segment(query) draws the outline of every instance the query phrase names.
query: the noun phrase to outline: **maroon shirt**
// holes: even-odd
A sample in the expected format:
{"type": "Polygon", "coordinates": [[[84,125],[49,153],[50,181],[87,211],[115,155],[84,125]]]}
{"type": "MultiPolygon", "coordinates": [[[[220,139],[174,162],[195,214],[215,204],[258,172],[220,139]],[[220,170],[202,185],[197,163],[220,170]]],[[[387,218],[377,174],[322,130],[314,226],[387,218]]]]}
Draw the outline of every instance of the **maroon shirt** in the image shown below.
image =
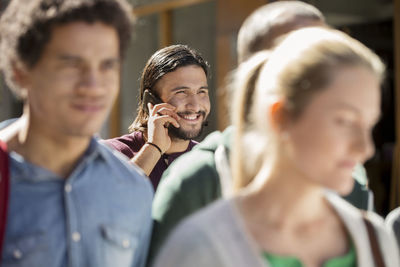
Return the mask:
{"type": "MultiPolygon", "coordinates": [[[[104,143],[109,146],[124,154],[130,159],[136,155],[145,143],[142,132],[137,131],[130,134],[125,135],[116,138],[104,140],[104,143]]],[[[160,159],[156,164],[149,176],[155,190],[156,190],[160,180],[163,173],[172,162],[181,155],[191,150],[191,149],[199,143],[191,139],[186,150],[182,152],[175,153],[169,154],[163,154],[160,159]]]]}

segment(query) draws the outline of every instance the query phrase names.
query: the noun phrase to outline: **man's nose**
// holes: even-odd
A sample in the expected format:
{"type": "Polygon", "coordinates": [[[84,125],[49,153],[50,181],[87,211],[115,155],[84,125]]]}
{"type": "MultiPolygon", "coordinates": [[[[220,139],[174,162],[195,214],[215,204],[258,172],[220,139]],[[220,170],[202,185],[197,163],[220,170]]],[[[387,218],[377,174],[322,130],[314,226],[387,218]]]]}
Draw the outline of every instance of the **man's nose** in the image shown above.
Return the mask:
{"type": "Polygon", "coordinates": [[[200,96],[199,96],[196,94],[191,94],[187,96],[186,103],[186,108],[194,112],[196,112],[200,111],[201,105],[201,101],[200,96]]]}
{"type": "Polygon", "coordinates": [[[101,91],[102,87],[102,81],[101,74],[96,68],[90,67],[86,67],[82,72],[78,87],[82,93],[89,94],[97,94],[101,91]]]}

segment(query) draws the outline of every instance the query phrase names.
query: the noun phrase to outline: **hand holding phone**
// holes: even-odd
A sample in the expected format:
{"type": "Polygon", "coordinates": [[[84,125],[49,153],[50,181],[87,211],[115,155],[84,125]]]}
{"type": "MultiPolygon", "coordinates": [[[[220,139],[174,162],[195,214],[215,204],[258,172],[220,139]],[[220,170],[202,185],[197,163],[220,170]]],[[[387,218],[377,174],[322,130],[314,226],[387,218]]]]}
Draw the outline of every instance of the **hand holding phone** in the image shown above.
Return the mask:
{"type": "MultiPolygon", "coordinates": [[[[143,109],[146,110],[147,114],[150,116],[150,112],[149,110],[148,103],[151,103],[153,106],[158,104],[165,103],[163,100],[154,93],[147,89],[146,89],[143,94],[143,102],[142,100],[143,109]]],[[[177,120],[177,115],[171,110],[167,114],[176,120],[177,120]]],[[[176,129],[179,126],[175,126],[169,123],[167,123],[163,126],[166,128],[171,127],[176,129]]],[[[156,112],[161,115],[166,115],[165,111],[160,112],[162,113],[156,112]]],[[[165,107],[161,109],[161,110],[165,110],[165,107]]],[[[166,103],[168,105],[172,107],[170,104],[166,103]]]]}
{"type": "Polygon", "coordinates": [[[179,129],[178,116],[175,112],[175,107],[170,104],[163,101],[155,94],[146,89],[143,94],[143,102],[142,100],[143,109],[147,112],[149,116],[147,126],[148,141],[157,145],[163,151],[167,151],[171,144],[171,140],[168,133],[170,128],[179,129]]]}
{"type": "Polygon", "coordinates": [[[151,92],[147,89],[144,91],[142,105],[143,105],[143,109],[147,111],[147,114],[149,114],[149,112],[147,104],[150,103],[153,105],[159,104],[164,102],[160,99],[160,98],[151,92]]]}

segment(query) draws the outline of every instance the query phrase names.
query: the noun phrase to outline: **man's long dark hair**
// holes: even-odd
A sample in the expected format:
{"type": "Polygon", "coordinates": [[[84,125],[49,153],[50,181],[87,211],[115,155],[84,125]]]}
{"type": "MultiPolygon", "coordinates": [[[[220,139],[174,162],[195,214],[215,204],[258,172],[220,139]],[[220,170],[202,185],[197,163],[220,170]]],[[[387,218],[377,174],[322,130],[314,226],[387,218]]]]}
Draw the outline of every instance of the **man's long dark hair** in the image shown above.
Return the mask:
{"type": "Polygon", "coordinates": [[[143,94],[146,89],[153,93],[155,95],[157,95],[154,88],[157,82],[166,74],[172,72],[181,67],[192,65],[202,67],[207,77],[209,65],[208,64],[197,51],[185,45],[177,44],[179,45],[172,45],[159,50],[150,57],[145,66],[140,81],[139,96],[140,98],[136,117],[129,129],[130,132],[139,131],[143,132],[147,130],[147,124],[149,116],[148,112],[143,106],[143,94]]]}

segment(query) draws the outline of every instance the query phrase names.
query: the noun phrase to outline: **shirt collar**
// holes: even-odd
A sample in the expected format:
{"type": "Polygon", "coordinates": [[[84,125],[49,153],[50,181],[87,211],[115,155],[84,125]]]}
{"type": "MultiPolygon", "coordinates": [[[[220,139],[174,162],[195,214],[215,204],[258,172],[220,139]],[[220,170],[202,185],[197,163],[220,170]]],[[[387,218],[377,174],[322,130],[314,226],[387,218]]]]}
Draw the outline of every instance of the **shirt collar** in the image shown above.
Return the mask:
{"type": "Polygon", "coordinates": [[[185,151],[179,152],[168,154],[163,154],[163,157],[167,159],[168,160],[168,164],[172,163],[173,159],[174,160],[181,155],[185,153],[190,151],[194,146],[198,144],[199,143],[193,140],[190,140],[190,141],[185,151]]]}
{"type": "MultiPolygon", "coordinates": [[[[19,180],[25,180],[33,182],[47,181],[51,180],[58,181],[63,181],[64,179],[47,169],[32,163],[19,154],[13,151],[9,153],[11,168],[12,178],[19,180]]],[[[75,176],[74,174],[82,168],[88,164],[99,158],[106,160],[108,156],[104,148],[98,141],[98,137],[92,137],[90,140],[89,145],[76,166],[67,179],[75,176]]]]}

